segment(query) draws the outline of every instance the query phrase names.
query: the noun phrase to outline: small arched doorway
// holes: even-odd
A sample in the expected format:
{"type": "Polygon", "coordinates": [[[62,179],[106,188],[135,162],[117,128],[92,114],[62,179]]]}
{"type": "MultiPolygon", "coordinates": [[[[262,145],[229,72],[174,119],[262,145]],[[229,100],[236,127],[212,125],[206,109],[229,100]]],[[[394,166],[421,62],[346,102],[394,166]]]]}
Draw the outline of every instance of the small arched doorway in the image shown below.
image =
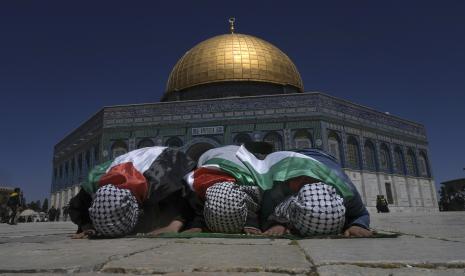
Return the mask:
{"type": "Polygon", "coordinates": [[[277,132],[272,131],[272,132],[267,133],[263,139],[263,142],[266,142],[272,145],[273,147],[273,151],[279,151],[283,150],[283,139],[281,135],[277,132]]]}
{"type": "Polygon", "coordinates": [[[165,142],[165,146],[173,148],[178,148],[183,146],[183,143],[181,139],[177,137],[171,137],[165,142]]]}
{"type": "Polygon", "coordinates": [[[204,142],[200,142],[193,145],[186,151],[186,153],[189,157],[195,161],[199,161],[198,160],[203,153],[215,147],[215,146],[209,143],[204,142]]]}
{"type": "MultiPolygon", "coordinates": [[[[128,152],[128,147],[125,141],[121,140],[118,140],[114,142],[111,148],[112,152],[112,157],[115,158],[128,152]]],[[[82,159],[78,161],[82,166],[82,159]]],[[[80,158],[82,158],[81,156],[83,155],[80,155],[80,158]]],[[[80,170],[81,172],[81,167],[80,170]]]]}
{"type": "Polygon", "coordinates": [[[155,146],[155,144],[152,139],[148,138],[145,138],[140,141],[139,142],[137,146],[138,149],[147,147],[151,147],[155,146]]]}
{"type": "Polygon", "coordinates": [[[237,145],[241,145],[252,141],[252,139],[248,133],[243,132],[238,134],[237,134],[234,139],[234,144],[237,145]]]}

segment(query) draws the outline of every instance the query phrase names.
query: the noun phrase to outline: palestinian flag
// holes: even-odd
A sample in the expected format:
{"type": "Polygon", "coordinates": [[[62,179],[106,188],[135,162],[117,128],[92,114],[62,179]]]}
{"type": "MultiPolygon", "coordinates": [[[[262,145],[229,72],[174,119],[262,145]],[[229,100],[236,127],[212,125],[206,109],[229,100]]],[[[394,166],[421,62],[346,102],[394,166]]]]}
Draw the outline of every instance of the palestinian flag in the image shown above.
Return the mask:
{"type": "Polygon", "coordinates": [[[254,180],[263,190],[267,190],[271,189],[275,181],[284,182],[296,177],[307,176],[332,186],[337,190],[339,194],[345,198],[351,198],[353,194],[348,185],[346,185],[343,179],[334,173],[332,169],[317,160],[313,158],[299,153],[287,151],[283,151],[271,153],[263,160],[258,159],[244,147],[242,145],[236,153],[236,157],[247,167],[254,180]]]}
{"type": "Polygon", "coordinates": [[[243,146],[226,146],[224,147],[212,149],[204,153],[200,158],[198,164],[198,169],[187,175],[186,181],[189,185],[199,196],[203,197],[207,188],[218,182],[226,181],[228,176],[234,178],[236,183],[240,185],[255,185],[260,187],[264,190],[268,190],[272,189],[275,182],[284,182],[296,177],[307,176],[335,187],[339,194],[345,198],[349,198],[353,196],[352,192],[341,177],[334,173],[332,169],[315,159],[295,152],[282,151],[269,154],[264,160],[259,160],[243,146]]]}
{"type": "Polygon", "coordinates": [[[162,200],[172,193],[182,188],[182,177],[195,168],[195,163],[182,152],[175,149],[164,147],[147,147],[131,151],[118,157],[111,161],[106,162],[95,167],[89,174],[87,183],[82,185],[83,189],[92,195],[100,187],[109,184],[117,186],[118,188],[129,189],[141,204],[151,197],[156,202],[162,200]]]}
{"type": "Polygon", "coordinates": [[[205,198],[205,193],[208,188],[216,183],[223,182],[234,182],[240,185],[255,185],[253,177],[250,173],[249,170],[236,156],[239,146],[231,145],[218,148],[211,149],[202,154],[198,162],[198,168],[194,171],[185,176],[185,180],[191,189],[201,198],[205,198]]]}
{"type": "Polygon", "coordinates": [[[206,190],[213,185],[217,183],[224,182],[236,182],[236,179],[227,173],[221,171],[216,168],[201,167],[187,175],[185,180],[189,186],[200,198],[205,199],[206,190]]]}
{"type": "Polygon", "coordinates": [[[196,192],[201,198],[204,198],[207,187],[208,188],[214,184],[220,182],[235,182],[241,185],[255,185],[253,177],[250,173],[249,170],[236,156],[239,146],[230,145],[218,148],[211,149],[202,154],[198,162],[198,168],[194,171],[185,176],[185,180],[192,190],[196,192]]]}
{"type": "Polygon", "coordinates": [[[198,167],[208,168],[213,169],[219,170],[224,172],[235,178],[238,184],[245,185],[254,185],[254,179],[247,166],[240,160],[238,158],[236,154],[240,147],[238,146],[231,145],[223,147],[216,148],[209,150],[203,154],[199,159],[198,163],[198,167]]]}

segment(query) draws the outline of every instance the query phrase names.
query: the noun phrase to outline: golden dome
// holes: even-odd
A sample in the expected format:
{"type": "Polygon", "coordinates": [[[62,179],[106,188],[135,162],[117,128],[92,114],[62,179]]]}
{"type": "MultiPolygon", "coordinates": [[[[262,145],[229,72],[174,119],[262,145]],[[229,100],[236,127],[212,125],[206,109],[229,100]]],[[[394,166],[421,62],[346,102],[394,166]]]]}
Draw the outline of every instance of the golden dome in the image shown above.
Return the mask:
{"type": "Polygon", "coordinates": [[[298,70],[289,57],[276,47],[268,42],[250,35],[232,33],[216,36],[200,43],[184,54],[174,67],[169,77],[165,96],[171,92],[181,90],[203,84],[237,81],[250,81],[271,83],[281,85],[287,85],[295,87],[298,91],[303,92],[303,85],[298,70]]]}

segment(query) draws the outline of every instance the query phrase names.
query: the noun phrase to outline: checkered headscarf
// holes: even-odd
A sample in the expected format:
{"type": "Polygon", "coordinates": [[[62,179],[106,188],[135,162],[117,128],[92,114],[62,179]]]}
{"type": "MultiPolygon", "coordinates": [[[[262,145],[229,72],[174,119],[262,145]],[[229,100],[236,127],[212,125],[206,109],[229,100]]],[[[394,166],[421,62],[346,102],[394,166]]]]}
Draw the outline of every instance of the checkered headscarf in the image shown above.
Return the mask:
{"type": "Polygon", "coordinates": [[[139,213],[139,209],[137,201],[134,195],[128,189],[121,189],[110,184],[99,188],[96,193],[95,197],[89,210],[89,215],[98,234],[108,237],[114,237],[126,235],[133,230],[137,222],[139,213]]]}
{"type": "Polygon", "coordinates": [[[275,208],[275,216],[284,220],[289,222],[291,227],[298,231],[303,236],[317,235],[334,234],[340,233],[343,228],[345,220],[345,208],[343,204],[343,198],[337,194],[335,188],[326,184],[321,183],[307,184],[301,188],[296,196],[291,196],[275,208]]]}
{"type": "Polygon", "coordinates": [[[248,212],[256,212],[259,208],[259,204],[261,199],[261,195],[258,187],[250,186],[240,186],[232,182],[221,182],[215,184],[207,189],[206,194],[206,199],[204,209],[204,215],[207,226],[211,231],[226,233],[241,233],[246,223],[248,212]]]}

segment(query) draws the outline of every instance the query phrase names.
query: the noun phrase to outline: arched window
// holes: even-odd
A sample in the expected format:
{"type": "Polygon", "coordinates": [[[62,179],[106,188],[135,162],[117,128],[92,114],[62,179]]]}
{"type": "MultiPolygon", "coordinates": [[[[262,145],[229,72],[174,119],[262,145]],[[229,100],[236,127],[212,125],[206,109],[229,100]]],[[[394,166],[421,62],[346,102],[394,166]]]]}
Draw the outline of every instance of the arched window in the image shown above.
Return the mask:
{"type": "Polygon", "coordinates": [[[127,144],[123,141],[121,140],[119,140],[113,143],[111,150],[112,150],[112,157],[115,158],[128,152],[128,148],[127,144]]]}
{"type": "Polygon", "coordinates": [[[405,174],[405,166],[403,153],[399,147],[396,147],[394,151],[394,155],[396,166],[396,173],[401,174],[405,174]]]}
{"type": "Polygon", "coordinates": [[[71,167],[70,174],[73,179],[76,173],[75,171],[76,167],[76,162],[74,157],[70,162],[71,162],[71,167]]]}
{"type": "Polygon", "coordinates": [[[409,149],[406,156],[406,164],[407,174],[410,175],[415,176],[417,175],[416,160],[415,155],[412,149],[409,149]]]}
{"type": "Polygon", "coordinates": [[[173,148],[178,148],[183,146],[183,143],[181,139],[177,137],[171,137],[166,141],[165,146],[173,148]]]}
{"type": "Polygon", "coordinates": [[[138,144],[137,147],[138,149],[147,147],[151,147],[155,146],[155,144],[152,139],[146,138],[142,139],[138,144]]]}
{"type": "Polygon", "coordinates": [[[355,137],[351,136],[349,136],[347,140],[347,163],[348,167],[358,169],[360,169],[360,163],[359,148],[358,143],[355,137]]]}
{"type": "Polygon", "coordinates": [[[97,164],[99,160],[100,145],[98,144],[97,143],[94,147],[94,160],[97,164]]]}
{"type": "Polygon", "coordinates": [[[339,161],[340,164],[342,162],[341,151],[341,145],[339,137],[335,132],[330,132],[328,136],[328,143],[329,153],[339,161]]]}
{"type": "Polygon", "coordinates": [[[297,131],[294,136],[294,144],[296,149],[312,148],[312,140],[311,135],[307,130],[303,130],[303,129],[297,131]]]}
{"type": "Polygon", "coordinates": [[[234,137],[234,141],[233,141],[235,145],[241,145],[252,141],[252,139],[249,134],[245,133],[239,133],[234,137]]]}
{"type": "Polygon", "coordinates": [[[207,142],[198,142],[200,143],[196,143],[189,147],[189,148],[186,152],[187,155],[193,160],[197,162],[203,153],[215,147],[216,146],[207,142]]]}
{"type": "Polygon", "coordinates": [[[431,176],[430,175],[428,163],[426,153],[422,151],[421,151],[419,155],[418,161],[419,165],[419,172],[420,176],[427,177],[431,176]]]}
{"type": "Polygon", "coordinates": [[[64,175],[63,174],[64,168],[64,164],[62,164],[60,165],[60,169],[59,176],[60,180],[62,180],[64,175]]]}
{"type": "Polygon", "coordinates": [[[69,176],[69,161],[66,161],[65,164],[64,175],[64,179],[67,180],[69,176]]]}
{"type": "Polygon", "coordinates": [[[365,143],[364,147],[365,161],[366,169],[371,170],[376,170],[376,160],[375,149],[374,145],[371,141],[367,140],[365,143]]]}
{"type": "Polygon", "coordinates": [[[390,157],[389,149],[386,144],[382,144],[380,147],[380,169],[383,171],[387,172],[391,172],[392,170],[391,155],[390,157]]]}
{"type": "Polygon", "coordinates": [[[90,170],[92,165],[91,162],[91,155],[90,150],[87,150],[85,156],[86,167],[89,172],[90,170]]]}
{"type": "Polygon", "coordinates": [[[268,135],[267,133],[263,139],[263,141],[268,143],[272,145],[273,147],[273,151],[279,151],[283,150],[283,140],[281,136],[281,135],[276,132],[269,132],[268,135]]]}
{"type": "Polygon", "coordinates": [[[80,175],[82,172],[82,164],[83,166],[82,161],[83,161],[82,157],[82,153],[79,153],[78,158],[78,170],[80,175]]]}

